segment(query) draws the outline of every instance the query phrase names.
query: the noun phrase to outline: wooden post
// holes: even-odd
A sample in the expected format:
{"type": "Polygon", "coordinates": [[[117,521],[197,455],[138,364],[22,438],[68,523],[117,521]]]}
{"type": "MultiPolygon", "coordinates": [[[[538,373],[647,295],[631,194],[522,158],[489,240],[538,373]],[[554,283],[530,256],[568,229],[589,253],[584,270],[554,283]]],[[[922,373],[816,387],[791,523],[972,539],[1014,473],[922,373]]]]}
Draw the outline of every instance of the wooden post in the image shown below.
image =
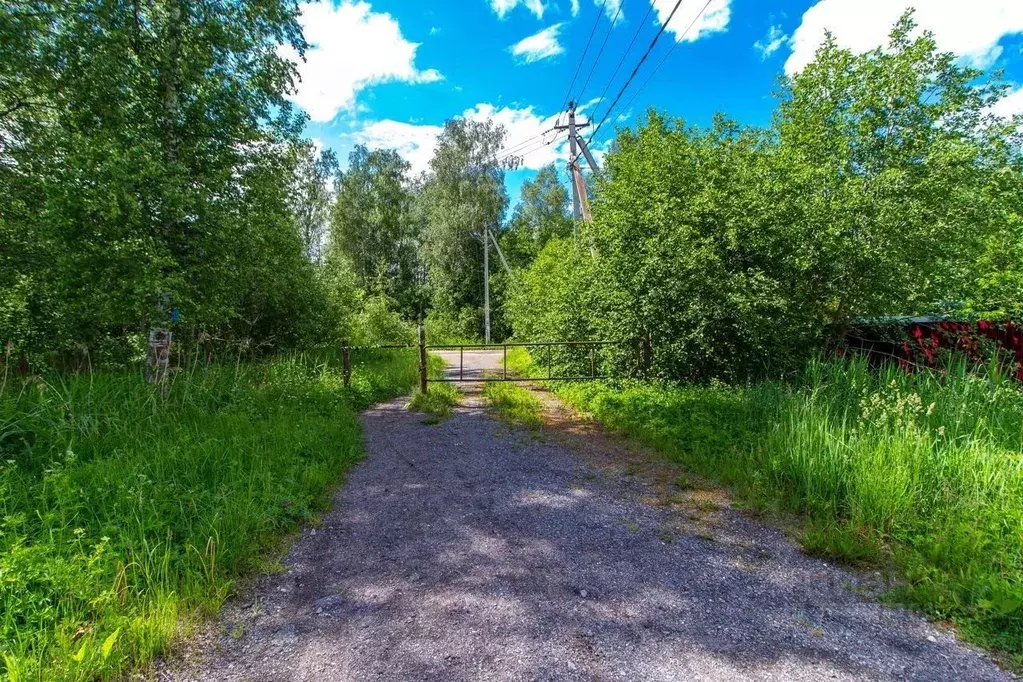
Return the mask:
{"type": "Polygon", "coordinates": [[[428,394],[428,369],[425,326],[420,323],[418,333],[420,384],[420,390],[422,394],[428,394]]]}
{"type": "Polygon", "coordinates": [[[201,332],[197,337],[198,343],[202,345],[206,364],[207,366],[211,364],[214,356],[212,339],[211,335],[205,332],[201,332]]]}
{"type": "Polygon", "coordinates": [[[351,375],[350,350],[349,341],[346,339],[342,341],[342,358],[343,378],[344,386],[349,387],[351,383],[351,375]]]}
{"type": "Polygon", "coordinates": [[[150,330],[147,356],[146,379],[148,383],[161,383],[168,377],[171,342],[171,332],[165,328],[155,328],[150,330]]]}

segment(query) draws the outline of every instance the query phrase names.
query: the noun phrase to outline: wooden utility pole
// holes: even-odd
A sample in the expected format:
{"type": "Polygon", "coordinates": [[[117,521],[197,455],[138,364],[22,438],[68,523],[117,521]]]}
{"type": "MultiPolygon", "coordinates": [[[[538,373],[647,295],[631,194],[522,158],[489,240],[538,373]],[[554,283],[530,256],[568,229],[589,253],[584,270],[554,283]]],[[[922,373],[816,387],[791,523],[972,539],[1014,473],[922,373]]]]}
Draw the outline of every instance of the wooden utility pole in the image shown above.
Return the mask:
{"type": "Polygon", "coordinates": [[[568,121],[566,126],[556,126],[554,130],[568,130],[570,157],[568,165],[572,189],[573,205],[573,214],[575,221],[575,236],[578,243],[579,236],[580,220],[587,223],[592,222],[592,218],[585,181],[579,161],[580,155],[584,158],[594,174],[599,175],[600,170],[585,141],[579,133],[581,129],[589,127],[590,122],[579,124],[576,120],[576,106],[575,102],[569,102],[568,121]]]}
{"type": "Polygon", "coordinates": [[[490,298],[489,293],[489,228],[484,228],[483,240],[484,254],[483,268],[484,272],[484,289],[485,343],[489,345],[491,341],[490,298]]]}
{"type": "Polygon", "coordinates": [[[419,363],[420,381],[420,390],[423,395],[428,394],[428,360],[427,355],[425,326],[421,321],[418,330],[419,363]]]}
{"type": "MultiPolygon", "coordinates": [[[[574,232],[577,243],[579,236],[579,221],[581,217],[579,185],[576,181],[576,159],[578,154],[577,145],[577,127],[575,117],[575,103],[570,101],[569,105],[568,122],[567,129],[569,133],[570,158],[568,166],[571,180],[573,203],[574,232]]],[[[564,127],[559,127],[555,129],[564,129],[564,127]]]]}

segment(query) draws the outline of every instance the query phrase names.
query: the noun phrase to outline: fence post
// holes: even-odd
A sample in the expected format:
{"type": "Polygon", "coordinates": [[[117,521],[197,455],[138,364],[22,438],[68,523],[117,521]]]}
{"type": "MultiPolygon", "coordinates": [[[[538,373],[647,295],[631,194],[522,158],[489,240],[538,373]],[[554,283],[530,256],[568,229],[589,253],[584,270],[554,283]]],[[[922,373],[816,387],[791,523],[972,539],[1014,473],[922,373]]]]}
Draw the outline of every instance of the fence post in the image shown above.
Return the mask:
{"type": "Polygon", "coordinates": [[[649,372],[652,362],[652,343],[650,334],[648,330],[643,340],[643,368],[645,372],[649,372]]]}
{"type": "Polygon", "coordinates": [[[146,373],[146,379],[148,383],[153,384],[157,383],[164,384],[169,372],[169,358],[171,346],[171,333],[169,329],[163,328],[154,328],[150,330],[148,345],[146,373]]]}
{"type": "Polygon", "coordinates": [[[349,340],[345,339],[342,342],[342,358],[343,380],[344,385],[346,388],[350,386],[351,382],[350,346],[349,345],[349,340]]]}
{"type": "Polygon", "coordinates": [[[425,325],[420,324],[418,331],[419,361],[420,381],[420,390],[422,394],[427,394],[428,390],[428,370],[425,325]]]}

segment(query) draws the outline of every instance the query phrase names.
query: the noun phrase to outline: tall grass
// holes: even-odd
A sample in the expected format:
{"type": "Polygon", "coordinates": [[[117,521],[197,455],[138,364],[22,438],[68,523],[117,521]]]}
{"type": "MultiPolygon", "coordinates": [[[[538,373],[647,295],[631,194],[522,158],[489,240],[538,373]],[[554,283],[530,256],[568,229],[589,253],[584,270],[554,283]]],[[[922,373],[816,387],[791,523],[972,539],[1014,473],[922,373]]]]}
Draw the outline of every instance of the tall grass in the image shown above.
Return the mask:
{"type": "Polygon", "coordinates": [[[361,453],[356,411],[373,401],[411,388],[416,378],[414,359],[410,353],[364,357],[355,369],[352,388],[344,389],[337,359],[315,354],[290,355],[259,364],[217,365],[181,371],[164,397],[134,372],[103,372],[86,376],[45,376],[26,381],[7,378],[0,402],[0,679],[88,680],[114,677],[162,652],[193,613],[214,612],[230,592],[235,579],[259,568],[287,531],[328,506],[331,488],[361,453]]]}
{"type": "Polygon", "coordinates": [[[803,377],[792,383],[767,382],[748,387],[653,384],[577,384],[559,387],[561,396],[612,428],[632,434],[698,472],[732,486],[749,504],[778,506],[804,515],[808,524],[803,544],[812,552],[849,560],[886,562],[898,568],[903,579],[890,597],[920,607],[936,618],[954,620],[973,641],[1013,653],[1018,666],[1023,660],[1023,393],[1017,383],[994,368],[970,368],[960,363],[941,373],[908,374],[898,368],[872,369],[858,361],[810,363],[803,377]]]}

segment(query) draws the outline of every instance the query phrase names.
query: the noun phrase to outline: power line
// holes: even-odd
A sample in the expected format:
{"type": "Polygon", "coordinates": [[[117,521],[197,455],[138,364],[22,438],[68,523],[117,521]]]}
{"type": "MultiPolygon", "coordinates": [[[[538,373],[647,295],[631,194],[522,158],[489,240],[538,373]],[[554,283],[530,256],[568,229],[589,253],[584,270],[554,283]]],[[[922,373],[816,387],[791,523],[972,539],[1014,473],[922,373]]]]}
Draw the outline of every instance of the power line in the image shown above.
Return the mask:
{"type": "Polygon", "coordinates": [[[686,36],[709,6],[712,0],[708,1],[694,19],[661,60],[650,72],[647,77],[637,90],[633,94],[630,99],[623,108],[627,112],[632,104],[643,90],[651,81],[657,72],[668,60],[680,43],[686,36]]]}
{"type": "Polygon", "coordinates": [[[646,24],[647,19],[653,9],[653,3],[649,3],[647,9],[646,13],[640,22],[638,28],[616,67],[610,78],[607,82],[597,102],[603,102],[608,90],[620,71],[632,49],[642,32],[643,28],[646,24]]]}
{"type": "Polygon", "coordinates": [[[566,99],[562,109],[567,109],[569,101],[571,101],[571,93],[583,65],[600,19],[606,6],[607,0],[603,0],[600,8],[596,15],[592,29],[572,80],[568,89],[566,99]]]}
{"type": "Polygon", "coordinates": [[[618,4],[618,8],[599,50],[592,65],[586,80],[580,90],[579,95],[575,98],[575,102],[579,102],[585,93],[586,89],[589,84],[602,55],[610,38],[618,19],[622,13],[623,0],[619,0],[618,4]]]}
{"type": "Polygon", "coordinates": [[[542,150],[546,147],[553,145],[559,141],[560,133],[549,141],[543,140],[528,147],[520,151],[507,154],[497,160],[502,161],[513,156],[523,158],[529,155],[542,150]]]}
{"type": "Polygon", "coordinates": [[[514,154],[518,149],[526,147],[536,143],[536,141],[544,139],[546,135],[554,130],[554,128],[549,128],[518,143],[504,148],[495,153],[495,159],[500,160],[514,154]]]}
{"type": "Polygon", "coordinates": [[[667,19],[662,25],[658,32],[621,89],[610,107],[589,137],[591,142],[597,133],[606,121],[626,90],[653,49],[661,36],[665,31],[681,4],[683,0],[678,0],[667,19]]]}

